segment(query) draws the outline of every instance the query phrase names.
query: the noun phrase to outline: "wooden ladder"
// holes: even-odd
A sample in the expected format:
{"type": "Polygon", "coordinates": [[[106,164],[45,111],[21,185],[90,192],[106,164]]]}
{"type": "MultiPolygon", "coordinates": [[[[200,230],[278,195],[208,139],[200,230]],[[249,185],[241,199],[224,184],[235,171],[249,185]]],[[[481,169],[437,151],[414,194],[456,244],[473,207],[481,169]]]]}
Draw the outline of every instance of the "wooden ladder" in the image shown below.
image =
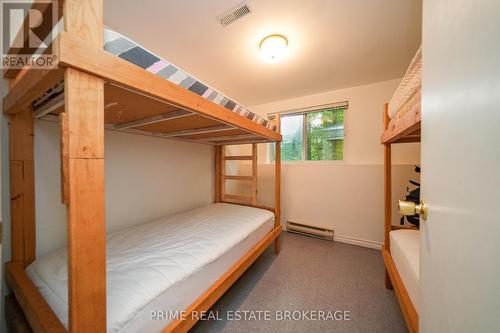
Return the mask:
{"type": "Polygon", "coordinates": [[[216,155],[216,171],[217,175],[216,194],[216,202],[223,202],[238,203],[256,205],[257,203],[257,144],[253,143],[252,146],[252,155],[236,156],[227,156],[226,153],[225,146],[217,146],[216,155]],[[246,160],[252,161],[252,172],[251,176],[229,175],[226,174],[226,161],[244,161],[246,160]],[[252,182],[252,191],[251,196],[238,195],[226,193],[226,181],[237,181],[252,182]]]}

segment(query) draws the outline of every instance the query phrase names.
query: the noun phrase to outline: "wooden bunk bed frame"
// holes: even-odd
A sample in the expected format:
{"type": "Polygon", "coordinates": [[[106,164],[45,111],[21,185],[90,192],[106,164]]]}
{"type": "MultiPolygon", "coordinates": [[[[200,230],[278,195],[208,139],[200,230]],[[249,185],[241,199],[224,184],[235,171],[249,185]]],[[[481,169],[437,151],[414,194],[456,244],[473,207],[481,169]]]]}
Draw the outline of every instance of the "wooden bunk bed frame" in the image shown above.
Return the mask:
{"type": "Polygon", "coordinates": [[[10,117],[11,254],[11,261],[6,264],[6,280],[33,331],[39,333],[68,332],[23,269],[36,259],[34,164],[34,116],[31,103],[50,89],[64,81],[64,98],[50,108],[50,117],[59,119],[61,129],[61,165],[62,201],[67,207],[69,333],[106,332],[106,272],[104,198],[104,128],[146,135],[161,136],[215,146],[215,201],[247,205],[271,210],[275,215],[274,228],[186,310],[186,320],[176,319],[165,328],[163,332],[187,332],[198,320],[190,313],[208,310],[273,241],[276,255],[280,250],[279,236],[281,232],[280,216],[281,136],[279,132],[279,117],[276,117],[277,132],[267,128],[111,54],[103,50],[103,0],[59,1],[64,19],[64,30],[57,38],[57,55],[59,62],[57,69],[12,69],[4,71],[4,76],[10,79],[9,91],[3,101],[4,111],[10,117]],[[257,143],[272,142],[276,143],[275,176],[275,208],[257,206],[257,143]],[[248,177],[232,177],[224,174],[226,160],[251,160],[253,173],[248,177]],[[229,195],[224,188],[227,180],[252,181],[252,195],[248,197],[229,195]],[[252,143],[252,156],[225,156],[225,145],[252,143]],[[115,101],[121,102],[121,110],[105,109],[115,101]]]}
{"type": "Polygon", "coordinates": [[[406,323],[408,328],[411,333],[418,333],[418,314],[411,300],[393,260],[390,251],[390,231],[402,229],[416,229],[412,227],[392,225],[392,192],[391,188],[392,184],[391,155],[391,145],[397,143],[420,142],[420,129],[421,125],[420,116],[421,110],[420,105],[407,112],[401,117],[396,116],[391,120],[388,114],[388,102],[384,106],[383,117],[384,131],[381,138],[381,142],[384,146],[384,245],[382,251],[385,267],[385,285],[387,289],[394,289],[406,323]]]}

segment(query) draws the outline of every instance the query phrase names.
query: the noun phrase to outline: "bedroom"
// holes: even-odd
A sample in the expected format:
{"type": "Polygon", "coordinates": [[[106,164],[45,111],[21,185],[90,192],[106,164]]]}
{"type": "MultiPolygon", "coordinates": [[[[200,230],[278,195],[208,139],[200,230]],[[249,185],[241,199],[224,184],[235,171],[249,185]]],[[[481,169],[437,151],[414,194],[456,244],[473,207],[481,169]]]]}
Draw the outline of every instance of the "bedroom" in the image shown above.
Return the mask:
{"type": "Polygon", "coordinates": [[[493,2],[367,1],[144,1],[69,1],[28,3],[14,0],[2,2],[4,48],[3,113],[1,128],[2,172],[2,331],[64,332],[259,331],[451,332],[498,331],[496,319],[498,268],[488,265],[498,251],[498,219],[494,214],[500,147],[494,133],[498,132],[498,55],[499,5],[493,2]],[[22,68],[13,64],[38,52],[37,59],[58,59],[55,68],[42,61],[22,68]],[[406,196],[422,184],[422,199],[406,196]],[[421,231],[412,223],[418,215],[421,231]],[[402,212],[409,215],[401,226],[402,212]]]}

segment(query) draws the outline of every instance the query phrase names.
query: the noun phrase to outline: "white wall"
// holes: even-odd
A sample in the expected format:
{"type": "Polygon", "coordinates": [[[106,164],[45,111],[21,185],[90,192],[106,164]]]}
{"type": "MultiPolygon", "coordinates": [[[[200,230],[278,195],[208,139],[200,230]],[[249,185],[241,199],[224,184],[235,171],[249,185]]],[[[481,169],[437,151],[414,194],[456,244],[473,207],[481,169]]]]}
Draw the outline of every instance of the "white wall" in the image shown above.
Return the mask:
{"type": "MultiPolygon", "coordinates": [[[[369,246],[377,246],[383,242],[383,147],[380,143],[383,104],[388,101],[398,85],[399,80],[393,80],[378,83],[290,99],[252,107],[252,111],[264,116],[271,112],[283,111],[348,100],[349,108],[345,115],[344,161],[289,163],[282,163],[282,222],[291,221],[334,228],[338,240],[348,241],[369,246]]],[[[396,198],[402,197],[408,184],[408,179],[420,179],[414,172],[414,165],[419,163],[419,144],[393,145],[393,213],[394,223],[398,223],[396,198]]],[[[266,145],[259,145],[259,203],[273,205],[273,165],[266,164],[266,145]]],[[[247,189],[232,187],[228,189],[243,194],[247,189]]],[[[234,154],[245,148],[231,148],[229,153],[234,154]]],[[[249,173],[247,165],[243,165],[241,173],[249,173]]]]}
{"type": "MultiPolygon", "coordinates": [[[[105,139],[105,182],[106,226],[108,231],[152,220],[178,212],[209,204],[213,201],[214,168],[213,163],[213,148],[206,145],[186,143],[158,138],[127,134],[106,130],[105,139]]],[[[60,137],[58,123],[43,121],[35,121],[35,151],[37,235],[37,254],[41,255],[51,250],[64,246],[66,242],[66,209],[60,199],[60,172],[59,143],[60,137]]]]}

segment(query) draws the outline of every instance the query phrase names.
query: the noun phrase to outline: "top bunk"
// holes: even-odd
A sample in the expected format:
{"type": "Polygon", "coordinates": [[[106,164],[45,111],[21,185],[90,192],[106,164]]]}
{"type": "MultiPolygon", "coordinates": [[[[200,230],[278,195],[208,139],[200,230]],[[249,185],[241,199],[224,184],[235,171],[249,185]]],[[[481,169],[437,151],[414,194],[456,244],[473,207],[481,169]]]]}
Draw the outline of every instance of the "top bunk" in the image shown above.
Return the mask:
{"type": "Polygon", "coordinates": [[[24,108],[32,109],[34,118],[55,119],[65,110],[64,79],[65,69],[72,68],[92,74],[104,80],[104,122],[107,129],[205,144],[216,145],[225,145],[281,141],[281,136],[275,124],[251,112],[222,94],[210,88],[195,78],[131,40],[109,29],[104,29],[104,49],[98,48],[68,32],[61,32],[53,41],[58,61],[57,67],[52,69],[23,69],[19,71],[5,71],[5,76],[12,78],[9,92],[4,99],[4,113],[13,114],[24,108]]]}
{"type": "Polygon", "coordinates": [[[384,131],[381,138],[382,144],[391,143],[420,142],[421,116],[421,79],[422,65],[421,48],[419,48],[406,73],[389,103],[385,105],[384,114],[384,131]]]}

